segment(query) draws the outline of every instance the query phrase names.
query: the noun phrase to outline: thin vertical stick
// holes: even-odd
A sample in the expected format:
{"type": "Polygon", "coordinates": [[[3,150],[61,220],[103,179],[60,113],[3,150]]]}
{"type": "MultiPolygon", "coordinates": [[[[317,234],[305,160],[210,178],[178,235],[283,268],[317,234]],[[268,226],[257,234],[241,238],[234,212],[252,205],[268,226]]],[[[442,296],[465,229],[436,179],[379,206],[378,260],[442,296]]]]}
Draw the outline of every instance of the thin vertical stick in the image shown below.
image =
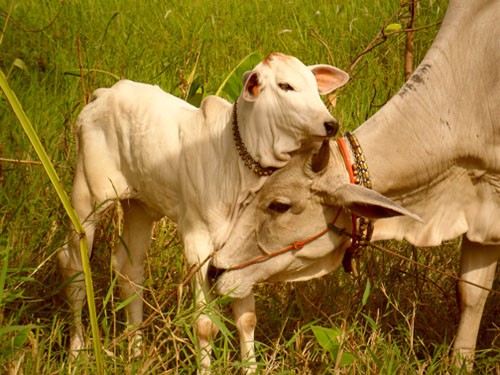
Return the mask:
{"type": "Polygon", "coordinates": [[[405,58],[404,70],[405,78],[405,82],[409,79],[414,70],[414,36],[415,32],[413,30],[414,21],[415,17],[415,0],[413,0],[408,4],[410,15],[410,19],[407,25],[406,39],[405,58]]]}
{"type": "Polygon", "coordinates": [[[81,43],[79,38],[77,37],[76,41],[77,43],[78,57],[80,73],[81,81],[82,93],[84,101],[84,104],[88,104],[89,100],[88,94],[85,85],[85,76],[83,66],[81,48],[81,43]]]}

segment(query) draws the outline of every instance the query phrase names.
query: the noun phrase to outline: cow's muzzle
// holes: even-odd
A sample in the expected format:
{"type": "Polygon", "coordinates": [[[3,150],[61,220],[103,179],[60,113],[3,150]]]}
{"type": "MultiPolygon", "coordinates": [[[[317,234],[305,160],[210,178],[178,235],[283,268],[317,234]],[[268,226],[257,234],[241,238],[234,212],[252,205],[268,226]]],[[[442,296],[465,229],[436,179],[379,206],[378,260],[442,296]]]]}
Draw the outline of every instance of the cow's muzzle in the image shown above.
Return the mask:
{"type": "Polygon", "coordinates": [[[207,274],[208,280],[211,286],[214,286],[221,275],[225,273],[228,270],[215,267],[211,261],[210,262],[208,267],[207,274]]]}

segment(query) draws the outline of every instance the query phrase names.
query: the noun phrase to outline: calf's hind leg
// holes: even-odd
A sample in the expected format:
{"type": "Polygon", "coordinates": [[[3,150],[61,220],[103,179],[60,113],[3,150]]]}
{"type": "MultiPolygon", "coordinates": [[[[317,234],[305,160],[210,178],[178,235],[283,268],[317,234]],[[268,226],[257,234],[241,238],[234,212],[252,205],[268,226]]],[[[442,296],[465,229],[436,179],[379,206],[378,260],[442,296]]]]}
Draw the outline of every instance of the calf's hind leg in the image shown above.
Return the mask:
{"type": "MultiPolygon", "coordinates": [[[[74,356],[78,354],[84,347],[84,331],[82,323],[82,309],[85,302],[86,296],[81,255],[80,250],[80,237],[76,232],[72,231],[68,237],[68,242],[58,254],[58,258],[59,266],[62,272],[63,281],[68,283],[65,290],[67,299],[73,320],[70,332],[70,353],[74,356]]],[[[71,197],[73,206],[84,228],[89,252],[89,257],[91,255],[96,225],[102,213],[114,201],[104,201],[99,206],[91,193],[82,169],[81,164],[78,164],[73,184],[73,188],[71,197]]]]}
{"type": "MultiPolygon", "coordinates": [[[[113,258],[113,263],[114,269],[118,277],[118,283],[122,300],[133,298],[125,308],[127,319],[127,323],[130,328],[138,328],[143,320],[143,298],[144,260],[149,247],[154,220],[140,203],[132,200],[122,201],[123,214],[123,231],[121,240],[115,250],[113,258]]],[[[142,333],[140,329],[137,329],[130,339],[130,351],[132,356],[137,356],[141,354],[142,340],[142,333]]]]}
{"type": "MultiPolygon", "coordinates": [[[[101,151],[109,148],[101,136],[86,140],[80,137],[78,142],[76,170],[71,198],[73,206],[85,230],[90,257],[92,249],[96,224],[105,210],[112,205],[121,194],[125,197],[128,190],[126,181],[118,169],[114,168],[114,161],[104,157],[101,151]]],[[[81,318],[86,295],[83,273],[82,261],[79,246],[80,236],[73,231],[68,238],[68,242],[58,255],[59,264],[64,278],[68,283],[66,290],[67,298],[73,318],[73,324],[71,330],[70,350],[72,355],[76,355],[84,346],[84,331],[81,318]]]]}
{"type": "MultiPolygon", "coordinates": [[[[477,337],[485,304],[489,291],[459,280],[458,287],[458,294],[461,313],[459,325],[454,344],[454,361],[457,366],[461,366],[465,362],[468,370],[472,370],[477,337]]],[[[471,242],[464,237],[463,241],[460,271],[460,277],[465,280],[470,282],[491,289],[495,275],[497,263],[500,253],[500,246],[487,246],[471,242]]]]}

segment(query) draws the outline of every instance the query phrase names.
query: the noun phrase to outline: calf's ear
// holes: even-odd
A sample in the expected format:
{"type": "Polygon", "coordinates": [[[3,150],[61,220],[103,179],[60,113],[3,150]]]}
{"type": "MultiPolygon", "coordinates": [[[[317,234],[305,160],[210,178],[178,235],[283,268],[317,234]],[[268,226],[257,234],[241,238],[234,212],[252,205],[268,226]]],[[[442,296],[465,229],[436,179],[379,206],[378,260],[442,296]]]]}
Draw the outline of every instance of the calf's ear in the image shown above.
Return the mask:
{"type": "Polygon", "coordinates": [[[243,96],[244,100],[251,102],[256,101],[259,95],[261,86],[259,80],[259,74],[256,72],[248,72],[244,74],[245,84],[244,82],[243,96]]]}
{"type": "Polygon", "coordinates": [[[321,182],[312,187],[322,198],[322,202],[328,205],[345,207],[357,215],[371,219],[377,219],[403,215],[414,219],[421,222],[423,221],[419,216],[407,210],[392,200],[373,190],[357,185],[344,183],[340,184],[324,183],[321,182]]]}
{"type": "Polygon", "coordinates": [[[327,94],[340,87],[347,83],[349,79],[349,74],[337,68],[330,65],[321,64],[319,65],[313,65],[308,67],[312,72],[315,76],[317,82],[319,94],[323,95],[327,94]]]}
{"type": "Polygon", "coordinates": [[[242,81],[243,85],[245,85],[248,79],[252,73],[252,71],[245,71],[247,72],[243,73],[242,77],[242,81]]]}

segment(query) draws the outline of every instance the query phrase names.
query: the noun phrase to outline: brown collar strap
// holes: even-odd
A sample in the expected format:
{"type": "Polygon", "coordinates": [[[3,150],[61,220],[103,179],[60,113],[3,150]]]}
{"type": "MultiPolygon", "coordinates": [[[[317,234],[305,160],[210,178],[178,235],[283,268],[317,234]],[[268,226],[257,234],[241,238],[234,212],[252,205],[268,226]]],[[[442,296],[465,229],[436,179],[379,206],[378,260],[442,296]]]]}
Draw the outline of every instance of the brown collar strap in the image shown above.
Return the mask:
{"type": "Polygon", "coordinates": [[[241,158],[246,166],[252,171],[259,176],[270,176],[274,172],[276,168],[269,167],[265,168],[261,166],[258,162],[254,160],[247,150],[243,142],[238,128],[237,109],[237,101],[234,102],[233,109],[233,121],[232,125],[233,137],[235,144],[241,158]]]}
{"type": "MultiPolygon", "coordinates": [[[[353,133],[349,132],[345,134],[349,143],[355,159],[353,164],[351,164],[344,139],[338,137],[337,142],[345,163],[350,178],[350,182],[371,189],[372,185],[365,156],[357,138],[353,133]]],[[[371,239],[373,228],[373,224],[368,219],[352,214],[352,241],[351,245],[346,251],[342,262],[345,272],[352,273],[355,277],[359,277],[359,267],[357,263],[353,263],[354,260],[360,257],[360,249],[367,246],[371,239]]]]}

